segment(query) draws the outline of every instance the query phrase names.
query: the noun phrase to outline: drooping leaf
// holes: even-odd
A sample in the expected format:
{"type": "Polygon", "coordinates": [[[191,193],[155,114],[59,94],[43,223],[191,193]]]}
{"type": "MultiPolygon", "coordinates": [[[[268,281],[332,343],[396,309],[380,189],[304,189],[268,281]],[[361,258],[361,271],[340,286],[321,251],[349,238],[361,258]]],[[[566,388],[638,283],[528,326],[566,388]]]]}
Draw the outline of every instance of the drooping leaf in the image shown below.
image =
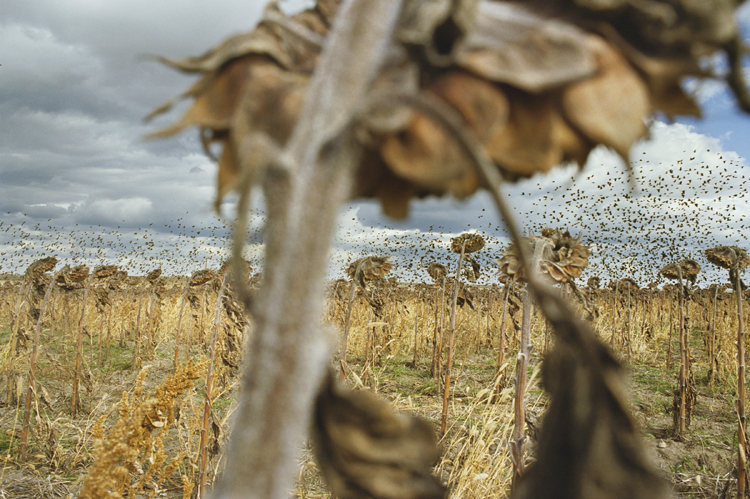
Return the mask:
{"type": "Polygon", "coordinates": [[[340,499],[436,499],[445,497],[445,488],[431,472],[440,455],[434,431],[430,423],[417,417],[395,412],[386,401],[366,391],[354,391],[337,384],[330,372],[316,399],[314,412],[313,447],[318,465],[332,493],[340,499]]]}
{"type": "Polygon", "coordinates": [[[624,371],[586,324],[576,319],[569,313],[549,317],[557,337],[556,345],[543,363],[543,383],[550,396],[550,404],[544,417],[535,454],[537,459],[517,484],[512,494],[512,499],[546,499],[552,497],[563,499],[582,499],[633,498],[653,499],[669,497],[669,487],[656,473],[647,459],[641,443],[641,436],[630,414],[624,371]]]}

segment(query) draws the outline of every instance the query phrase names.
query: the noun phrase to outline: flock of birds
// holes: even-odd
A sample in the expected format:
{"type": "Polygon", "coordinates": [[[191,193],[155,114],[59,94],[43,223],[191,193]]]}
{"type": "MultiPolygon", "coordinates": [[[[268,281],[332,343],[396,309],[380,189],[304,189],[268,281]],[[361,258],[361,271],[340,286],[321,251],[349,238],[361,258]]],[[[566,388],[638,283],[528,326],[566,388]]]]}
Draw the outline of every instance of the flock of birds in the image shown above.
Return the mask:
{"type": "MultiPolygon", "coordinates": [[[[560,169],[543,178],[538,176],[510,187],[508,196],[526,233],[538,234],[547,226],[567,230],[593,248],[589,266],[583,278],[596,274],[610,280],[632,275],[640,284],[660,280],[659,269],[669,263],[689,257],[706,264],[703,249],[723,244],[747,247],[749,209],[746,193],[750,179],[742,159],[731,153],[718,153],[686,149],[670,164],[650,163],[645,152],[632,162],[632,170],[588,166],[582,174],[570,176],[570,170],[560,169]]],[[[20,273],[37,258],[53,255],[70,265],[117,265],[135,276],[160,266],[168,274],[188,275],[201,268],[217,267],[229,254],[231,231],[229,222],[216,216],[200,217],[188,212],[182,217],[137,228],[128,228],[129,220],[116,227],[71,224],[52,219],[40,220],[18,213],[6,213],[6,220],[0,222],[0,273],[20,273]]],[[[456,201],[448,201],[438,210],[434,224],[419,229],[403,224],[391,227],[380,217],[370,220],[358,214],[357,204],[342,216],[329,267],[329,278],[341,278],[348,263],[371,253],[389,257],[395,268],[392,274],[401,281],[428,282],[427,267],[436,261],[449,266],[456,265],[449,249],[451,236],[470,230],[483,235],[488,247],[473,256],[484,270],[477,283],[497,282],[497,271],[488,271],[510,242],[485,197],[450,212],[456,201]]],[[[257,211],[245,257],[257,268],[262,260],[262,211],[257,211]]],[[[725,275],[702,265],[705,271],[697,284],[725,281],[725,275]]],[[[435,202],[429,200],[423,209],[417,203],[412,212],[434,210],[435,202]]]]}

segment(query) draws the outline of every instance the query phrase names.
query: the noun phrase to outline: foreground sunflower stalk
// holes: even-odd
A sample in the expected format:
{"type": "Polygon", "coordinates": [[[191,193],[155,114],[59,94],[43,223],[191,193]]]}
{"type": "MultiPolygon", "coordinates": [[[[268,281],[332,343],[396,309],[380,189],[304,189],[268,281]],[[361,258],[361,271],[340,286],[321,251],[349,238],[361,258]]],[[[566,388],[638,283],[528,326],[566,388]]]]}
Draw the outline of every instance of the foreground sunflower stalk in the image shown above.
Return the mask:
{"type": "MultiPolygon", "coordinates": [[[[431,194],[469,195],[480,188],[489,189],[519,249],[520,264],[527,269],[528,255],[500,194],[501,180],[528,177],[570,159],[583,165],[594,146],[604,143],[626,159],[631,145],[646,134],[645,120],[652,112],[699,115],[699,108],[679,87],[684,76],[706,76],[699,58],[723,50],[731,60],[728,82],[744,109],[750,109],[738,59],[742,52],[733,17],[736,1],[690,1],[553,0],[530,2],[459,0],[344,0],[319,0],[315,8],[287,18],[272,3],[258,27],[197,58],[166,62],[181,70],[200,73],[201,77],[184,95],[195,102],[179,122],[153,135],[162,137],[196,125],[206,148],[217,141],[221,146],[217,202],[232,189],[240,193],[234,253],[238,262],[244,242],[250,189],[262,185],[269,206],[263,287],[254,301],[242,293],[257,327],[247,351],[243,385],[223,478],[213,491],[216,498],[286,498],[293,480],[296,457],[310,424],[323,473],[336,497],[442,497],[445,489],[428,471],[436,458],[434,439],[412,418],[392,415],[365,394],[336,388],[327,372],[334,343],[323,333],[321,287],[338,207],[349,198],[372,197],[379,199],[386,215],[406,217],[410,199],[431,194]],[[351,443],[344,431],[366,435],[344,451],[336,446],[351,443]]],[[[667,489],[646,463],[630,417],[620,367],[584,324],[532,273],[528,282],[559,339],[545,366],[544,381],[552,398],[540,437],[536,462],[516,484],[515,497],[663,497],[667,489]]],[[[174,102],[169,102],[154,113],[165,112],[174,102]]]]}

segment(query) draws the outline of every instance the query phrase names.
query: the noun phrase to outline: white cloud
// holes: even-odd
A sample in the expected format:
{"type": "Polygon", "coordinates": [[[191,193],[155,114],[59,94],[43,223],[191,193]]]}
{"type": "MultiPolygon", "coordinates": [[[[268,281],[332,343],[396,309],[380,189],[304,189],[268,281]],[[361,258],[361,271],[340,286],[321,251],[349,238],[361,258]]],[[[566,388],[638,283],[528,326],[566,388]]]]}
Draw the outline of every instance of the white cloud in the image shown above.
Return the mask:
{"type": "Polygon", "coordinates": [[[141,220],[145,221],[152,211],[153,202],[149,199],[143,198],[128,198],[126,199],[101,199],[95,200],[83,208],[80,216],[82,220],[101,221],[112,224],[128,220],[141,220]]]}

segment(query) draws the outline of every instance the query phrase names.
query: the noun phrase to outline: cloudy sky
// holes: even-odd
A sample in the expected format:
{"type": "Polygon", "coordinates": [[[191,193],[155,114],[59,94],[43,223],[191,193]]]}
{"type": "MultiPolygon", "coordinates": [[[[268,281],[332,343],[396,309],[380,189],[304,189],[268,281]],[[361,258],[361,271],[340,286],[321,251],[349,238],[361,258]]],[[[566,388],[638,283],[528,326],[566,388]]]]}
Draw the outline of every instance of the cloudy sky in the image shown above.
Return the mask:
{"type": "MultiPolygon", "coordinates": [[[[252,28],[260,17],[265,2],[230,0],[208,6],[198,1],[38,0],[4,4],[0,29],[0,272],[21,271],[38,256],[54,254],[68,263],[116,263],[137,274],[161,265],[168,272],[185,273],[220,262],[227,249],[227,223],[210,209],[215,190],[215,166],[203,155],[194,130],[169,140],[145,141],[143,135],[175,118],[184,107],[155,124],[145,125],[142,118],[158,105],[184,90],[193,79],[150,61],[146,53],[177,57],[200,54],[231,34],[252,28]]],[[[699,250],[717,244],[738,244],[746,249],[750,209],[747,198],[750,117],[741,115],[720,82],[688,82],[685,86],[697,95],[705,111],[704,120],[653,121],[650,140],[634,146],[632,172],[608,150],[596,150],[583,170],[563,168],[512,187],[507,195],[526,231],[536,231],[545,226],[561,226],[597,245],[591,272],[634,272],[645,281],[661,266],[683,256],[700,257],[699,250]]],[[[450,258],[445,248],[451,236],[467,230],[479,230],[492,241],[482,257],[486,264],[496,259],[507,240],[487,194],[464,201],[430,199],[413,204],[411,218],[398,224],[383,217],[376,202],[359,202],[342,209],[339,233],[331,258],[332,275],[349,258],[370,252],[391,255],[408,279],[425,279],[424,264],[450,258]]],[[[253,225],[259,243],[263,217],[260,206],[253,225]]],[[[743,26],[750,24],[750,7],[739,13],[743,26]]],[[[260,259],[260,246],[249,249],[251,258],[260,259]]],[[[284,4],[290,10],[306,4],[301,0],[284,4]]]]}

